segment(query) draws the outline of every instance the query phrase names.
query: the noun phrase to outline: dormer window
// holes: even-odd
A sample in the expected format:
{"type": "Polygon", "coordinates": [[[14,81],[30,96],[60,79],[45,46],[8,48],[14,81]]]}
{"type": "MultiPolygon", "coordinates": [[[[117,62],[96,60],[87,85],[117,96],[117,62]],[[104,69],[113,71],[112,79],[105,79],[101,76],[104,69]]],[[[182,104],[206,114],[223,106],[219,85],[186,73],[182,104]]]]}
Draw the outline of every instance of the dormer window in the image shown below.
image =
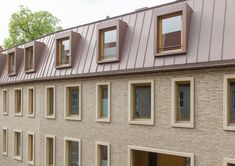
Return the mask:
{"type": "Polygon", "coordinates": [[[31,73],[36,71],[40,60],[41,59],[44,47],[45,46],[44,43],[37,41],[31,41],[33,42],[26,43],[24,46],[24,69],[26,74],[31,73]]]}
{"type": "Polygon", "coordinates": [[[173,55],[180,54],[185,54],[187,51],[187,41],[191,15],[192,11],[192,10],[189,5],[185,2],[183,3],[175,4],[171,6],[166,6],[158,9],[155,14],[155,33],[154,54],[157,56],[173,55]]]}
{"type": "Polygon", "coordinates": [[[98,24],[97,29],[98,50],[97,53],[97,62],[100,63],[115,62],[119,61],[120,56],[122,49],[123,43],[125,38],[125,34],[127,26],[128,25],[124,22],[118,19],[116,20],[114,20],[105,22],[98,24]]]}
{"type": "Polygon", "coordinates": [[[80,37],[79,33],[73,32],[74,31],[70,31],[66,32],[63,32],[56,35],[56,55],[55,59],[56,67],[57,69],[62,68],[72,67],[73,61],[76,55],[76,53],[78,46],[78,42],[80,37]]]}
{"type": "Polygon", "coordinates": [[[33,57],[34,59],[33,54],[33,46],[26,48],[25,51],[25,71],[32,71],[34,68],[34,64],[33,57]]]}
{"type": "Polygon", "coordinates": [[[112,27],[114,28],[106,29],[100,32],[101,37],[100,38],[101,42],[100,40],[101,45],[100,52],[100,60],[115,59],[117,55],[117,32],[116,27],[112,27]]]}
{"type": "Polygon", "coordinates": [[[8,54],[8,74],[11,75],[15,75],[16,73],[16,61],[15,52],[12,52],[8,54]]]}
{"type": "Polygon", "coordinates": [[[70,44],[68,36],[67,38],[58,39],[57,42],[58,47],[57,45],[58,52],[56,53],[58,53],[57,58],[57,63],[59,66],[64,65],[69,65],[70,61],[70,44]]]}

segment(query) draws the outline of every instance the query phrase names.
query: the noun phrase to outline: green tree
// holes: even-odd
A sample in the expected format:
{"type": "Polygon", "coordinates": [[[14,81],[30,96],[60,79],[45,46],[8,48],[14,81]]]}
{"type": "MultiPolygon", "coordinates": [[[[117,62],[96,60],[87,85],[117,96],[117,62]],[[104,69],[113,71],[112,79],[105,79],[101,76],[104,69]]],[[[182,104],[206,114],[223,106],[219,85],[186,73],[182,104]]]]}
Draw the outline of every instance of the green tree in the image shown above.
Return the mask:
{"type": "Polygon", "coordinates": [[[20,6],[20,8],[18,12],[12,14],[11,19],[9,25],[9,37],[5,39],[4,40],[4,47],[5,49],[33,40],[41,37],[52,32],[59,30],[63,29],[62,28],[59,24],[60,24],[60,20],[47,11],[43,11],[33,12],[29,9],[23,6],[20,6]]]}

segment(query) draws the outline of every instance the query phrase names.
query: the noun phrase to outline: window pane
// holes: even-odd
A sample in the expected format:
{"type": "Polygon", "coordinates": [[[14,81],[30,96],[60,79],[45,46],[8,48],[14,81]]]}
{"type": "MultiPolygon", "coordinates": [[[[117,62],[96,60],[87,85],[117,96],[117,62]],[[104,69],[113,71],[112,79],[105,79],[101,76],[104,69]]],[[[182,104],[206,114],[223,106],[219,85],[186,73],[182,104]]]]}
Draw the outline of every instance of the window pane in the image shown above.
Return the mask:
{"type": "Polygon", "coordinates": [[[33,113],[34,102],[33,101],[33,89],[29,89],[28,94],[28,113],[31,114],[33,113]]]}
{"type": "Polygon", "coordinates": [[[5,129],[3,131],[3,152],[6,152],[7,150],[7,133],[5,129]]]}
{"type": "Polygon", "coordinates": [[[103,36],[104,34],[103,39],[104,37],[103,46],[103,57],[104,59],[115,58],[116,56],[116,33],[117,33],[116,29],[112,30],[103,32],[103,36]]]}
{"type": "Polygon", "coordinates": [[[21,140],[20,133],[16,132],[16,156],[21,156],[21,140]]]}
{"type": "Polygon", "coordinates": [[[70,114],[75,115],[79,115],[79,88],[77,87],[71,87],[70,89],[69,87],[70,93],[70,98],[69,96],[70,102],[69,100],[70,106],[70,114]]]}
{"type": "Polygon", "coordinates": [[[52,138],[48,138],[48,149],[49,147],[48,152],[48,160],[49,164],[53,164],[54,160],[53,162],[53,154],[54,156],[53,151],[54,147],[53,143],[53,139],[52,138]]]}
{"type": "Polygon", "coordinates": [[[47,95],[48,99],[47,97],[48,107],[48,114],[51,115],[54,113],[54,90],[55,89],[51,88],[46,89],[48,90],[48,97],[47,95]]]}
{"type": "Polygon", "coordinates": [[[235,82],[230,82],[230,117],[229,115],[230,119],[229,123],[234,124],[235,122],[235,82]]]}
{"type": "Polygon", "coordinates": [[[181,13],[180,15],[172,16],[173,17],[162,18],[162,26],[160,29],[162,30],[161,34],[161,38],[159,44],[160,42],[160,51],[168,51],[178,49],[182,48],[181,47],[181,40],[182,22],[182,18],[181,13]]]}
{"type": "Polygon", "coordinates": [[[3,91],[3,111],[4,113],[7,112],[7,91],[3,91]]]}
{"type": "Polygon", "coordinates": [[[70,159],[68,159],[72,162],[70,162],[70,166],[79,166],[79,161],[78,163],[79,159],[79,156],[78,158],[79,154],[79,143],[74,141],[69,141],[70,147],[69,149],[70,153],[69,151],[70,157],[70,159]]]}
{"type": "Polygon", "coordinates": [[[179,121],[190,121],[190,85],[189,83],[187,84],[179,84],[178,87],[178,102],[177,119],[179,121]]]}
{"type": "Polygon", "coordinates": [[[33,69],[33,47],[28,47],[30,48],[26,48],[26,63],[25,61],[26,65],[26,70],[30,70],[33,69]]]}
{"type": "Polygon", "coordinates": [[[33,142],[33,136],[32,135],[28,135],[28,145],[29,143],[28,148],[28,157],[29,161],[33,161],[33,145],[34,147],[33,142]]]}
{"type": "Polygon", "coordinates": [[[151,117],[151,86],[149,85],[145,85],[147,86],[134,86],[134,118],[139,119],[137,118],[144,119],[150,119],[151,117]]]}
{"type": "Polygon", "coordinates": [[[15,61],[15,53],[13,52],[14,53],[10,53],[9,56],[9,61],[8,64],[9,62],[8,66],[9,64],[8,69],[9,74],[11,74],[15,72],[15,66],[16,68],[15,61]]]}
{"type": "Polygon", "coordinates": [[[15,113],[20,113],[21,111],[21,103],[22,105],[21,100],[21,90],[16,90],[15,93],[15,113]]]}
{"type": "Polygon", "coordinates": [[[59,42],[59,49],[58,47],[59,51],[58,49],[59,57],[59,65],[68,64],[69,64],[70,50],[70,45],[69,38],[64,38],[66,39],[61,39],[57,42],[59,42]]]}
{"type": "Polygon", "coordinates": [[[106,85],[102,85],[104,86],[100,86],[101,96],[101,117],[106,118],[108,117],[108,86],[106,85]]]}
{"type": "Polygon", "coordinates": [[[107,146],[101,145],[100,145],[101,159],[101,166],[107,166],[108,152],[107,146]]]}

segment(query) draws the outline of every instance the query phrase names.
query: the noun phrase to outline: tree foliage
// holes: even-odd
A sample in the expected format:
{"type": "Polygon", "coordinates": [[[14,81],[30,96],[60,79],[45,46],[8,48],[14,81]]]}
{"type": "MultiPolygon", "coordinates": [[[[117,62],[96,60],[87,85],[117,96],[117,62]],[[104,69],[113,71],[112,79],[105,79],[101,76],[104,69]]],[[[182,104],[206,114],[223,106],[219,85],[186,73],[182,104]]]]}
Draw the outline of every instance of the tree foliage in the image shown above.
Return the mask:
{"type": "Polygon", "coordinates": [[[4,46],[6,49],[27,42],[41,37],[52,32],[63,29],[58,25],[60,24],[60,20],[47,11],[43,11],[33,12],[29,9],[23,6],[20,6],[20,8],[18,12],[12,14],[11,19],[9,25],[9,37],[4,40],[4,46]]]}

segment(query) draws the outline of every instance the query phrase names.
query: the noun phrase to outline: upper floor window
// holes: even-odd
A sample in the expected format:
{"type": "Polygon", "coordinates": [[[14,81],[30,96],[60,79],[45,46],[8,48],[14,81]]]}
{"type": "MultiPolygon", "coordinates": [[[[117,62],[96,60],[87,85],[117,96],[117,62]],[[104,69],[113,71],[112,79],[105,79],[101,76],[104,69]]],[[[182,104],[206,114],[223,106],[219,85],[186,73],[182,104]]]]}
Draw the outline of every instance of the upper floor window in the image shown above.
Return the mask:
{"type": "Polygon", "coordinates": [[[5,115],[9,114],[8,113],[8,90],[7,89],[3,89],[2,92],[2,111],[4,112],[1,112],[5,115]]]}
{"type": "Polygon", "coordinates": [[[110,143],[105,142],[101,142],[97,141],[96,144],[96,166],[110,166],[110,143]]]}
{"type": "Polygon", "coordinates": [[[158,39],[158,51],[159,53],[164,52],[175,50],[179,50],[182,49],[182,37],[181,33],[182,29],[182,12],[177,12],[179,13],[176,13],[159,17],[158,28],[159,29],[158,34],[159,32],[158,39]]]}
{"type": "Polygon", "coordinates": [[[34,117],[34,112],[35,104],[34,87],[30,87],[26,90],[28,91],[27,94],[28,95],[27,98],[27,107],[28,117],[34,117]]]}
{"type": "Polygon", "coordinates": [[[45,99],[45,117],[51,119],[55,119],[55,86],[46,86],[45,89],[45,96],[46,94],[45,99]]]}
{"type": "Polygon", "coordinates": [[[116,27],[113,27],[113,28],[102,30],[100,33],[101,36],[100,37],[101,48],[100,49],[100,60],[113,59],[115,59],[117,54],[117,49],[116,51],[117,47],[116,48],[117,44],[117,32],[116,27]]]}
{"type": "Polygon", "coordinates": [[[28,164],[30,165],[34,165],[34,160],[35,156],[34,152],[35,150],[34,147],[35,147],[34,143],[35,145],[34,140],[34,133],[28,133],[27,136],[27,142],[28,156],[28,164]]]}
{"type": "Polygon", "coordinates": [[[59,66],[64,65],[68,65],[70,60],[70,44],[69,39],[67,36],[66,38],[58,39],[57,42],[57,46],[58,44],[57,49],[58,49],[57,56],[57,65],[59,66]]]}
{"type": "Polygon", "coordinates": [[[22,144],[22,131],[20,130],[14,130],[14,158],[17,160],[22,161],[22,147],[23,149],[22,144]]]}
{"type": "Polygon", "coordinates": [[[98,46],[97,57],[97,61],[98,63],[111,62],[115,62],[119,60],[120,55],[122,48],[125,36],[125,33],[127,25],[126,23],[118,19],[116,20],[114,20],[101,23],[97,26],[98,31],[97,32],[98,46]]]}
{"type": "Polygon", "coordinates": [[[78,33],[71,31],[66,31],[68,32],[63,32],[56,34],[56,44],[55,42],[56,50],[56,55],[55,59],[56,65],[57,70],[58,68],[62,68],[71,67],[73,63],[74,58],[77,52],[76,51],[78,47],[78,42],[80,37],[79,33],[78,33]]]}
{"type": "Polygon", "coordinates": [[[139,81],[130,81],[129,84],[129,123],[134,124],[136,124],[153,125],[154,123],[154,82],[153,80],[143,80],[139,81]]]}
{"type": "Polygon", "coordinates": [[[192,10],[189,5],[185,2],[183,3],[177,4],[169,6],[166,6],[158,9],[155,14],[155,45],[154,47],[155,51],[155,55],[158,56],[169,55],[182,54],[186,53],[187,49],[187,36],[189,29],[191,14],[192,10]]]}
{"type": "Polygon", "coordinates": [[[8,54],[8,74],[11,75],[15,75],[16,73],[16,58],[15,60],[16,56],[15,58],[15,52],[12,52],[8,54]]]}
{"type": "Polygon", "coordinates": [[[8,129],[7,128],[3,128],[2,131],[2,154],[6,156],[8,155],[8,129]]]}
{"type": "Polygon", "coordinates": [[[194,78],[190,78],[192,77],[188,78],[178,78],[172,79],[172,122],[172,126],[177,127],[186,127],[193,128],[194,124],[194,78]]]}
{"type": "Polygon", "coordinates": [[[26,72],[34,70],[34,59],[33,54],[34,56],[33,50],[33,46],[26,48],[25,49],[25,70],[26,72]]]}
{"type": "Polygon", "coordinates": [[[65,163],[63,163],[67,166],[80,166],[81,164],[81,140],[79,139],[71,138],[67,138],[66,136],[65,141],[65,163]]]}
{"type": "Polygon", "coordinates": [[[46,143],[46,147],[45,151],[46,149],[45,164],[47,166],[55,166],[55,149],[56,151],[55,144],[55,139],[56,139],[54,135],[46,135],[46,140],[45,145],[46,143]]]}
{"type": "Polygon", "coordinates": [[[17,116],[22,116],[23,114],[22,109],[23,111],[23,106],[22,102],[23,104],[22,92],[22,88],[18,88],[14,90],[14,115],[17,116]]]}
{"type": "Polygon", "coordinates": [[[103,83],[98,83],[97,86],[97,101],[96,116],[96,120],[102,122],[110,122],[110,84],[109,82],[105,83],[105,82],[103,83]]]}
{"type": "Polygon", "coordinates": [[[65,88],[65,98],[66,96],[65,105],[65,119],[70,120],[81,120],[81,85],[79,84],[77,85],[66,85],[65,88]]]}

